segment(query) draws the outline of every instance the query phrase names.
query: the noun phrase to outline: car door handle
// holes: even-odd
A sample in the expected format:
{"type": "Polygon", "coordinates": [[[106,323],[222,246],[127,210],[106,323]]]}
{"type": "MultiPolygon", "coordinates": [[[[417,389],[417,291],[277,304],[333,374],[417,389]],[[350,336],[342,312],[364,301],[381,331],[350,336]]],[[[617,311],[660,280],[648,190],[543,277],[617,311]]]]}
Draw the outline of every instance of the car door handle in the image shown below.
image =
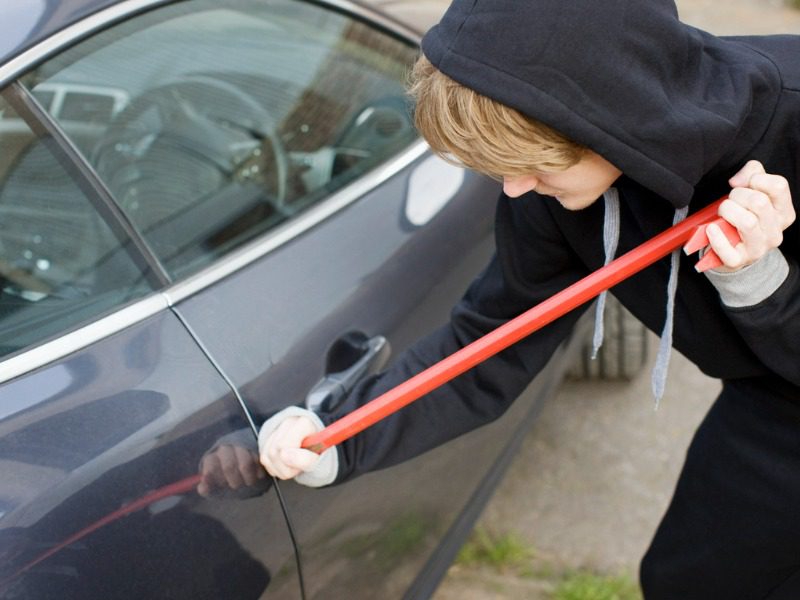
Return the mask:
{"type": "Polygon", "coordinates": [[[315,412],[329,412],[337,407],[347,396],[360,380],[378,371],[386,364],[391,353],[391,348],[387,339],[381,335],[370,338],[360,332],[350,332],[336,340],[328,352],[326,363],[326,374],[309,392],[305,401],[305,407],[315,412]]]}

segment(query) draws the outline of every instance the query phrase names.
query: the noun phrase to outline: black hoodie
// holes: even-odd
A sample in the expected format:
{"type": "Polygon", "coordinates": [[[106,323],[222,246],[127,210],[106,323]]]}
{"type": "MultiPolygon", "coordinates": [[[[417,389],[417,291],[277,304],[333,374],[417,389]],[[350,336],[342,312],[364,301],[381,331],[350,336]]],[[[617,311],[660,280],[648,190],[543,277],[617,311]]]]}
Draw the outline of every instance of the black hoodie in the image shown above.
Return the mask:
{"type": "MultiPolygon", "coordinates": [[[[800,36],[719,38],[681,23],[672,0],[536,0],[455,0],[439,23],[423,38],[422,51],[437,68],[457,81],[545,123],[607,159],[625,173],[616,183],[622,206],[618,256],[672,225],[674,209],[687,206],[692,213],[731,190],[726,181],[750,159],[762,161],[767,172],[783,175],[789,181],[795,206],[800,211],[800,36]]],[[[599,201],[583,211],[569,212],[552,199],[532,192],[517,199],[499,198],[496,225],[497,255],[454,309],[450,323],[413,346],[385,373],[363,384],[334,414],[322,417],[328,423],[427,367],[603,265],[603,206],[599,201]]],[[[727,308],[707,278],[692,269],[696,258],[682,257],[675,307],[673,345],[710,376],[728,380],[746,377],[764,389],[800,402],[800,226],[796,221],[785,233],[781,251],[789,263],[789,275],[775,293],[752,307],[727,308]]],[[[578,309],[340,446],[338,481],[402,461],[501,415],[547,361],[579,317],[578,309]]],[[[611,292],[650,329],[659,333],[664,323],[669,262],[665,259],[615,287],[611,292]]]]}

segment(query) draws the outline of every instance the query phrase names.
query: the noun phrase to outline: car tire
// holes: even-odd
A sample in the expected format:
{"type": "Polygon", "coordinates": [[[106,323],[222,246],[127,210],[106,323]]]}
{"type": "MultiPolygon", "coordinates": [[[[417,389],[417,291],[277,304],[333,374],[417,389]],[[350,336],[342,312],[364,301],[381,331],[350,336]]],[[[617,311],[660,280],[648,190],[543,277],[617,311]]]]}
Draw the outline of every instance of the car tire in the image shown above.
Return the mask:
{"type": "Polygon", "coordinates": [[[648,340],[646,327],[622,306],[613,296],[608,295],[604,315],[604,340],[596,358],[592,360],[592,327],[584,336],[577,361],[568,372],[569,378],[588,380],[631,380],[640,372],[647,362],[648,354],[648,340]]]}

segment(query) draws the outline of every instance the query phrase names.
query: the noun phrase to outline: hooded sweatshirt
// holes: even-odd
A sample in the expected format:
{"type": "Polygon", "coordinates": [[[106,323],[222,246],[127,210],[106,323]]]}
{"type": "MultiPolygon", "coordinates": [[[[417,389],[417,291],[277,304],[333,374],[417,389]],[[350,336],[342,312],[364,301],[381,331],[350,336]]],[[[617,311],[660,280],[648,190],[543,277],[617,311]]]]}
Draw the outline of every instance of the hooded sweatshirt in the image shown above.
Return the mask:
{"type": "MultiPolygon", "coordinates": [[[[800,215],[800,36],[716,37],[680,22],[672,0],[572,0],[455,0],[439,23],[423,37],[422,52],[440,70],[453,79],[546,124],[604,157],[624,173],[615,185],[620,201],[618,256],[671,226],[676,209],[687,207],[692,214],[731,190],[727,182],[750,158],[762,161],[767,172],[787,178],[796,209],[800,215]]],[[[582,211],[568,211],[554,199],[531,192],[519,198],[499,197],[496,216],[496,255],[453,310],[449,323],[409,348],[389,370],[362,383],[334,413],[320,416],[326,424],[348,413],[604,265],[603,202],[596,202],[582,211]]],[[[720,292],[708,277],[693,270],[694,257],[682,257],[674,303],[673,345],[707,375],[729,381],[744,379],[766,392],[800,402],[800,225],[796,222],[786,230],[780,250],[781,280],[766,294],[743,294],[744,303],[720,292]]],[[[500,416],[549,360],[586,306],[570,313],[339,446],[337,481],[403,461],[500,416]]],[[[667,257],[610,290],[649,329],[660,333],[665,322],[670,261],[667,257]]],[[[745,271],[722,277],[736,290],[759,285],[745,271]]]]}

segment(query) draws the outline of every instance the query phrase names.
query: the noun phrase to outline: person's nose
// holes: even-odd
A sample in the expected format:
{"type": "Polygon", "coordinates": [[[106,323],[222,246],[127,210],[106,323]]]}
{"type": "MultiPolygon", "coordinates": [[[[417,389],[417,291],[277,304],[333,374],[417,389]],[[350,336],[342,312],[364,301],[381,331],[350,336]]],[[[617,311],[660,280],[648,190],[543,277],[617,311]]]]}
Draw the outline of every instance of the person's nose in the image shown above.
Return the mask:
{"type": "Polygon", "coordinates": [[[503,190],[506,195],[510,197],[518,197],[526,193],[535,189],[538,183],[538,179],[534,176],[522,176],[518,177],[503,177],[503,190]]]}

